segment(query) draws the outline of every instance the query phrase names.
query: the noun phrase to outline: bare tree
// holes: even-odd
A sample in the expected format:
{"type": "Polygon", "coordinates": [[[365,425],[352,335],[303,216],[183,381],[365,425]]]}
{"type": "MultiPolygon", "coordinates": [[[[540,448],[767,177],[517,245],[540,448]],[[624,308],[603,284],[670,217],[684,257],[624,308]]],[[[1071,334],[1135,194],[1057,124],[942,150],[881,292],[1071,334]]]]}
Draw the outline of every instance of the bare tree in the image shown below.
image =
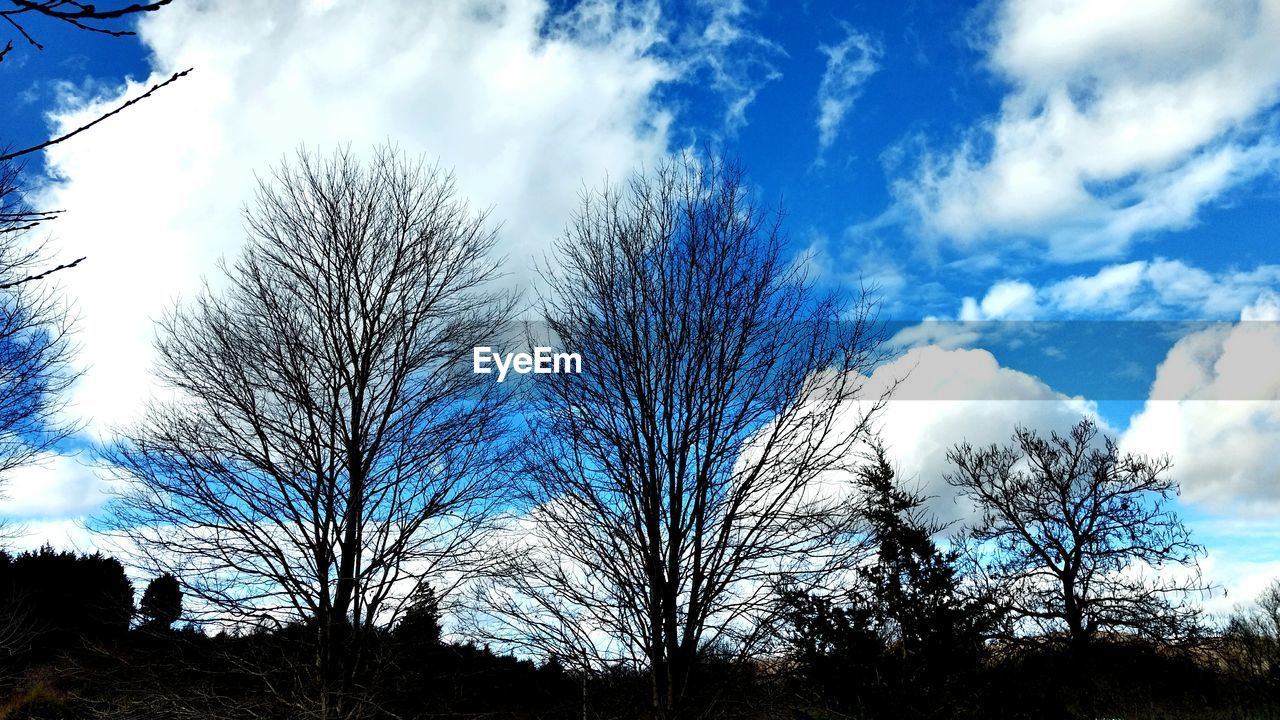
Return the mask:
{"type": "Polygon", "coordinates": [[[364,165],[346,151],[321,160],[304,153],[263,184],[246,214],[250,238],[240,259],[224,269],[226,290],[208,291],[172,311],[159,325],[159,375],[173,392],[173,399],[152,404],[142,422],[124,434],[107,453],[126,481],[106,528],[140,548],[142,565],[183,578],[189,592],[226,619],[250,622],[297,620],[315,624],[318,634],[317,667],[326,684],[315,712],[325,718],[358,711],[345,697],[359,656],[360,631],[392,622],[429,576],[437,590],[457,580],[474,559],[493,495],[493,473],[504,424],[502,387],[470,371],[471,353],[511,311],[513,299],[487,289],[498,265],[488,255],[496,239],[485,218],[457,197],[451,175],[383,149],[364,165]]]}
{"type": "Polygon", "coordinates": [[[1249,678],[1272,690],[1280,683],[1280,580],[1273,580],[1256,599],[1251,607],[1238,608],[1228,617],[1224,634],[1226,642],[1222,650],[1224,662],[1249,678]]]}
{"type": "Polygon", "coordinates": [[[22,281],[46,262],[46,255],[41,243],[30,241],[26,209],[16,190],[16,170],[0,164],[0,483],[12,469],[28,463],[74,431],[75,425],[66,421],[61,412],[65,404],[65,393],[77,375],[71,365],[72,348],[69,338],[72,323],[67,309],[55,289],[45,284],[30,284],[22,281]]]}
{"type": "Polygon", "coordinates": [[[531,426],[517,474],[522,513],[503,578],[484,588],[482,628],[519,646],[585,668],[621,661],[649,671],[654,716],[672,718],[684,711],[692,674],[704,651],[747,652],[759,646],[775,617],[776,591],[783,585],[811,587],[845,561],[853,517],[835,488],[882,397],[857,405],[862,375],[878,356],[878,329],[865,294],[852,307],[814,293],[801,267],[784,259],[778,216],[752,206],[738,168],[716,162],[701,166],[690,157],[588,195],[558,246],[558,267],[544,273],[550,289],[540,303],[550,338],[582,358],[583,372],[538,376],[528,408],[531,426]]]}
{"type": "Polygon", "coordinates": [[[1196,628],[1199,609],[1185,602],[1191,595],[1211,590],[1200,578],[1197,561],[1203,552],[1167,502],[1178,490],[1168,473],[1170,460],[1121,454],[1113,438],[1100,439],[1096,424],[1084,418],[1066,436],[1054,433],[1046,439],[1026,427],[1015,430],[1012,446],[977,448],[962,443],[947,454],[956,469],[946,480],[976,505],[981,517],[965,537],[984,576],[998,587],[1016,624],[1041,634],[1064,633],[1073,648],[1086,647],[1100,632],[1132,633],[1156,641],[1177,640],[1196,628]]]}

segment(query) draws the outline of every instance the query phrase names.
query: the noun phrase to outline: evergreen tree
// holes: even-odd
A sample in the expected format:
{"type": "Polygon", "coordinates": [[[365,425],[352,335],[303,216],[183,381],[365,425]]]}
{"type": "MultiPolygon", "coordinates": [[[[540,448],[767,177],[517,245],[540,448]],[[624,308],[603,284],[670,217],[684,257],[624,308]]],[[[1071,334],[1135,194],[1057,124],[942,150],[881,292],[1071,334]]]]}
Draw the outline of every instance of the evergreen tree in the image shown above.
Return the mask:
{"type": "Polygon", "coordinates": [[[59,652],[78,649],[89,643],[107,643],[122,638],[133,614],[133,589],[120,563],[115,559],[98,554],[84,555],[54,549],[46,545],[38,549],[0,560],[0,620],[7,618],[23,630],[24,639],[13,650],[30,650],[34,657],[51,656],[59,652]]]}
{"type": "Polygon", "coordinates": [[[442,632],[440,618],[439,601],[432,587],[424,583],[409,603],[395,629],[396,636],[408,645],[436,645],[440,643],[442,632]]]}
{"type": "Polygon", "coordinates": [[[143,619],[144,627],[167,630],[181,617],[183,593],[177,580],[172,574],[164,573],[149,583],[139,604],[139,614],[143,619]]]}
{"type": "Polygon", "coordinates": [[[841,710],[876,717],[962,716],[974,691],[975,670],[982,656],[984,635],[996,619],[986,599],[967,597],[960,588],[959,552],[940,549],[933,538],[946,528],[928,517],[923,507],[928,498],[901,486],[883,448],[877,445],[855,478],[876,556],[874,562],[860,569],[854,586],[847,590],[848,604],[840,605],[831,597],[792,595],[786,598],[792,610],[793,643],[816,690],[841,710]]]}
{"type": "Polygon", "coordinates": [[[887,677],[898,682],[897,695],[920,715],[929,715],[961,704],[973,688],[968,687],[971,672],[981,657],[984,637],[996,621],[989,598],[969,597],[961,589],[960,552],[941,549],[933,539],[946,528],[924,512],[925,496],[901,486],[882,446],[874,447],[870,463],[859,471],[856,482],[867,502],[866,513],[878,554],[877,562],[861,570],[860,597],[856,599],[897,662],[887,677]]]}

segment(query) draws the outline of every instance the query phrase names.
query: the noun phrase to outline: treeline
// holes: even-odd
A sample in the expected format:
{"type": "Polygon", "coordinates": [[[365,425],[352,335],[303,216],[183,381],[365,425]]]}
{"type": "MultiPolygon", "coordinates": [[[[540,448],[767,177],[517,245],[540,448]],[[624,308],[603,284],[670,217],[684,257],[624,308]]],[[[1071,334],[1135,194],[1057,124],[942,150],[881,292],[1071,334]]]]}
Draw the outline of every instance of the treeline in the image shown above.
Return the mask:
{"type": "MultiPolygon", "coordinates": [[[[963,560],[958,552],[940,549],[932,539],[936,527],[920,520],[921,497],[902,490],[882,465],[859,477],[873,498],[877,559],[860,570],[858,579],[838,595],[786,594],[782,645],[768,658],[744,658],[710,647],[700,653],[685,703],[689,715],[730,718],[1085,718],[1263,718],[1276,716],[1280,698],[1280,582],[1252,606],[1233,615],[1224,629],[1172,642],[1113,633],[1076,647],[1059,635],[1025,636],[1018,642],[994,639],[1007,616],[1006,605],[960,593],[963,560]]],[[[315,663],[317,628],[307,622],[220,631],[184,622],[183,591],[170,574],[154,578],[137,599],[121,563],[108,557],[43,549],[0,558],[0,591],[6,599],[0,674],[9,690],[0,710],[4,718],[73,718],[308,717],[315,713],[302,688],[315,663]]],[[[393,627],[371,629],[361,641],[370,659],[355,674],[352,686],[369,699],[359,714],[366,717],[648,718],[651,683],[642,669],[615,663],[585,674],[553,660],[518,659],[477,645],[443,638],[439,602],[429,590],[420,595],[393,627]]]]}

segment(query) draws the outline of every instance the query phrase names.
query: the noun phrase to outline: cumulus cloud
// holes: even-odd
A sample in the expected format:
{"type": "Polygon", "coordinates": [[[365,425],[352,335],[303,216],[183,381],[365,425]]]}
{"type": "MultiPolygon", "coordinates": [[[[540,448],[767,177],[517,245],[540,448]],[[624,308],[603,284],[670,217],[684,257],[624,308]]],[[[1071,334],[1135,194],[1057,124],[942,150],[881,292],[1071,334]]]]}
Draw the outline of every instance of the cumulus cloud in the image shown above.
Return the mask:
{"type": "Polygon", "coordinates": [[[1020,425],[1038,430],[1064,432],[1086,415],[1098,421],[1105,432],[1111,430],[1098,419],[1094,403],[1060,393],[1036,377],[1001,365],[990,352],[979,349],[947,349],[930,346],[915,348],[876,369],[865,383],[866,396],[872,397],[896,384],[896,389],[880,415],[877,430],[903,480],[918,483],[923,492],[934,497],[928,508],[945,522],[967,519],[971,511],[957,499],[954,491],[943,479],[951,470],[945,454],[958,443],[967,442],[977,446],[1009,443],[1015,428],[1020,425]]]}
{"type": "Polygon", "coordinates": [[[653,98],[654,89],[677,72],[650,51],[661,39],[656,6],[588,2],[566,15],[552,16],[544,1],[386,4],[295,0],[269,3],[181,3],[144,19],[139,34],[152,53],[153,74],[114,94],[69,108],[53,119],[67,128],[178,69],[195,66],[196,72],[84,138],[49,149],[47,160],[54,178],[40,204],[69,210],[55,228],[65,254],[89,258],[66,283],[83,316],[80,340],[89,369],[73,400],[96,432],[129,419],[148,395],[152,322],[180,293],[193,291],[222,255],[234,255],[244,238],[239,211],[259,176],[301,145],[324,152],[348,143],[357,154],[386,141],[456,169],[460,192],[480,208],[492,207],[512,273],[522,276],[563,227],[583,185],[625,172],[666,152],[669,115],[653,98]]]}
{"type": "Polygon", "coordinates": [[[959,319],[967,322],[984,320],[1027,319],[1035,313],[1037,291],[1032,285],[1019,281],[1001,281],[990,288],[984,298],[979,302],[969,297],[963,299],[959,319]]]}
{"type": "Polygon", "coordinates": [[[1276,306],[1256,303],[1275,296],[1276,289],[1280,289],[1280,265],[1266,264],[1247,270],[1229,270],[1210,272],[1181,261],[1156,257],[1151,260],[1105,265],[1093,274],[1071,276],[1037,287],[1021,280],[1005,280],[995,283],[980,300],[970,297],[963,298],[958,315],[960,320],[987,320],[1080,317],[1098,318],[1235,320],[1243,311],[1276,306]]]}
{"type": "Polygon", "coordinates": [[[1169,454],[1186,500],[1216,510],[1226,510],[1243,514],[1274,513],[1280,506],[1280,456],[1275,450],[1280,433],[1280,327],[1280,297],[1270,293],[1242,311],[1243,323],[1210,327],[1190,334],[1177,342],[1157,369],[1149,400],[1132,420],[1122,439],[1126,449],[1153,454],[1169,454]]]}
{"type": "MultiPolygon", "coordinates": [[[[783,50],[749,26],[754,13],[746,1],[702,2],[677,22],[655,0],[587,0],[567,10],[545,0],[466,0],[448,3],[362,3],[349,0],[286,0],[264,4],[189,2],[143,18],[139,37],[150,54],[151,74],[117,87],[65,85],[62,108],[50,116],[54,131],[70,128],[182,69],[195,67],[191,75],[86,136],[47,150],[49,181],[36,199],[41,206],[68,209],[55,228],[62,253],[89,257],[65,283],[82,316],[79,339],[88,370],[72,398],[92,440],[132,420],[155,389],[150,374],[154,319],[207,276],[217,284],[216,262],[236,253],[244,237],[240,212],[257,179],[300,147],[323,152],[346,144],[358,155],[386,141],[455,169],[460,193],[480,209],[491,208],[513,283],[523,283],[578,204],[581,188],[656,161],[672,146],[674,114],[660,89],[670,83],[703,83],[726,108],[724,125],[738,127],[760,87],[780,76],[772,62],[783,50]]],[[[70,468],[56,463],[32,472],[31,483],[71,488],[70,468]]],[[[67,492],[61,508],[72,515],[82,509],[78,494],[67,492]]]]}
{"type": "Polygon", "coordinates": [[[997,116],[978,126],[956,150],[925,153],[916,175],[895,184],[897,195],[935,233],[969,246],[993,237],[1037,237],[1048,241],[1052,254],[1062,260],[1113,256],[1123,251],[1136,234],[1192,225],[1200,208],[1246,180],[1274,171],[1280,161],[1280,139],[1262,118],[1280,97],[1280,0],[1230,0],[1218,4],[1187,0],[1137,0],[1120,4],[1098,0],[1005,0],[996,11],[987,48],[991,70],[1011,87],[997,116]]]}
{"type": "MultiPolygon", "coordinates": [[[[557,14],[545,0],[471,1],[444,3],[362,3],[345,0],[284,0],[268,3],[178,3],[143,19],[138,32],[150,55],[151,74],[118,87],[68,86],[62,107],[50,117],[55,132],[75,126],[179,70],[194,66],[194,73],[80,138],[47,149],[48,177],[36,204],[68,210],[53,228],[61,254],[89,258],[62,281],[80,316],[80,357],[88,369],[72,395],[72,409],[86,421],[89,439],[103,438],[110,428],[131,422],[155,388],[150,375],[154,322],[181,294],[195,292],[204,276],[217,281],[216,262],[237,252],[244,237],[240,212],[257,179],[300,147],[325,153],[347,144],[357,155],[386,142],[456,170],[459,191],[479,209],[491,208],[514,283],[528,279],[531,262],[542,255],[576,207],[581,187],[654,161],[667,152],[672,114],[657,99],[656,89],[684,72],[670,55],[657,3],[590,0],[557,14]]],[[[51,517],[78,515],[100,501],[85,467],[61,459],[31,468],[7,486],[10,497],[0,512],[51,517]]]]}
{"type": "Polygon", "coordinates": [[[827,58],[817,95],[818,112],[816,122],[819,135],[820,152],[827,149],[835,142],[845,117],[861,93],[863,85],[879,69],[878,60],[882,53],[880,46],[869,36],[849,26],[845,26],[846,37],[839,43],[832,46],[822,45],[819,49],[827,58]]]}

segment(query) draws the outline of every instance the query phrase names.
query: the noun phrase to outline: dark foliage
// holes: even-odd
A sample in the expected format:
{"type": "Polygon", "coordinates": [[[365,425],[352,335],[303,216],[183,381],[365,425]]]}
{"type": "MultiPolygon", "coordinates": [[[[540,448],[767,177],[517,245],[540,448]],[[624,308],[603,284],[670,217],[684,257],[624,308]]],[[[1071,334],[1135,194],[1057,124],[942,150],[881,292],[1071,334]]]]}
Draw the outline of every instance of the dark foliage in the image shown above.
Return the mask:
{"type": "Polygon", "coordinates": [[[869,717],[914,718],[957,716],[972,707],[980,682],[977,670],[984,656],[984,640],[998,620],[991,599],[967,597],[960,592],[959,553],[941,550],[932,539],[942,528],[922,514],[926,498],[900,486],[882,448],[876,447],[869,462],[855,477],[863,498],[877,559],[858,571],[855,586],[847,590],[848,603],[841,605],[830,597],[790,592],[785,599],[791,610],[792,640],[805,677],[821,705],[869,717]]]}
{"type": "Polygon", "coordinates": [[[428,585],[423,585],[411,600],[396,627],[393,634],[396,640],[410,647],[439,644],[442,632],[440,621],[439,603],[433,589],[428,585]]]}
{"type": "Polygon", "coordinates": [[[1143,720],[1186,718],[1280,718],[1280,709],[1265,698],[1249,692],[1242,676],[1232,666],[1220,664],[1218,656],[1204,645],[1171,646],[1122,637],[1100,639],[1083,649],[1052,643],[1036,648],[1021,647],[1004,654],[995,651],[983,672],[986,682],[976,717],[1008,718],[1012,720],[1066,719],[1110,717],[1143,720]]]}
{"type": "Polygon", "coordinates": [[[154,579],[147,586],[139,604],[138,613],[142,620],[145,628],[160,630],[168,630],[182,616],[182,592],[178,580],[171,574],[165,573],[154,579]]]}
{"type": "Polygon", "coordinates": [[[1219,651],[1223,662],[1237,668],[1240,674],[1248,684],[1250,694],[1269,699],[1273,702],[1280,702],[1280,580],[1275,580],[1256,600],[1251,607],[1238,608],[1228,620],[1224,640],[1219,651]]]}
{"type": "Polygon", "coordinates": [[[5,616],[14,618],[24,632],[10,644],[9,659],[18,662],[30,662],[48,659],[61,652],[76,650],[90,644],[110,644],[122,638],[128,630],[133,611],[133,589],[119,561],[99,554],[87,555],[56,551],[46,546],[37,551],[27,552],[15,557],[0,553],[0,603],[5,616]]]}

